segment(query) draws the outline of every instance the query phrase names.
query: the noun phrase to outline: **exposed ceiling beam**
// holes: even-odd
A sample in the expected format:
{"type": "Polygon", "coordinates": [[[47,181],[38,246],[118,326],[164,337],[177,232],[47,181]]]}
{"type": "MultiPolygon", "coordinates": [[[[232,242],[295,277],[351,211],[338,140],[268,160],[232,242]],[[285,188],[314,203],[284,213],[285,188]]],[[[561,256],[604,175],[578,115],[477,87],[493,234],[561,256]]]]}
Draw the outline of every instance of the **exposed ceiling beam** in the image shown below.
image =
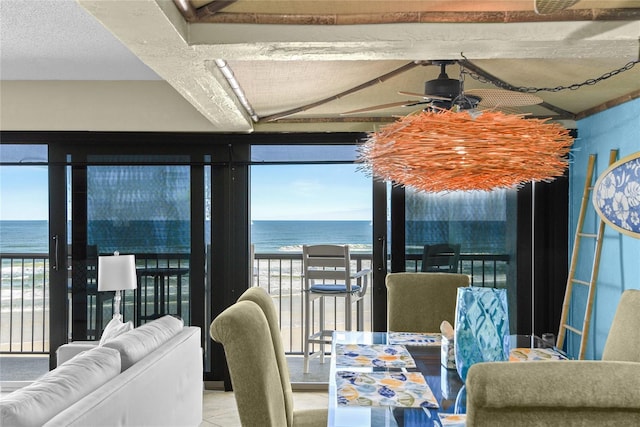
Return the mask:
{"type": "Polygon", "coordinates": [[[217,0],[219,1],[212,2],[204,6],[197,9],[197,19],[201,22],[216,15],[219,11],[236,2],[238,0],[217,0]]]}
{"type": "Polygon", "coordinates": [[[640,19],[640,9],[636,8],[618,9],[589,9],[567,10],[551,15],[540,15],[532,11],[478,11],[456,12],[409,12],[340,14],[298,14],[244,13],[218,12],[227,5],[217,5],[224,2],[214,2],[197,10],[197,17],[195,22],[204,23],[265,24],[288,25],[349,25],[372,24],[409,23],[513,23],[562,21],[566,22],[577,21],[630,21],[640,19]],[[208,9],[216,9],[210,13],[208,9]]]}
{"type": "Polygon", "coordinates": [[[189,0],[172,0],[178,9],[182,14],[184,18],[187,22],[193,22],[197,20],[197,12],[189,0]]]}
{"type": "Polygon", "coordinates": [[[614,107],[621,104],[631,101],[635,99],[640,98],[640,90],[638,90],[633,92],[617,98],[606,102],[595,107],[582,111],[574,116],[576,120],[580,120],[584,118],[598,113],[614,107]]]}
{"type": "Polygon", "coordinates": [[[76,0],[115,35],[137,56],[173,87],[217,128],[232,132],[252,132],[256,126],[239,102],[219,69],[211,65],[215,59],[257,61],[294,61],[425,60],[462,59],[462,54],[469,59],[564,59],[615,58],[619,60],[637,60],[640,21],[591,21],[503,23],[424,23],[369,25],[284,25],[204,24],[187,22],[173,1],[159,0],[76,0]]]}
{"type": "Polygon", "coordinates": [[[206,56],[228,60],[307,60],[410,60],[461,59],[461,52],[469,59],[506,59],[599,58],[637,59],[638,53],[638,40],[637,35],[640,31],[640,21],[620,21],[616,22],[584,22],[497,24],[404,24],[337,26],[309,25],[190,24],[189,41],[192,46],[206,56]]]}
{"type": "Polygon", "coordinates": [[[173,2],[148,0],[123,1],[115,0],[76,0],[83,7],[125,44],[137,56],[173,87],[216,127],[234,132],[251,132],[253,128],[251,119],[242,107],[221,73],[216,67],[210,67],[200,54],[187,43],[187,24],[173,2]]]}

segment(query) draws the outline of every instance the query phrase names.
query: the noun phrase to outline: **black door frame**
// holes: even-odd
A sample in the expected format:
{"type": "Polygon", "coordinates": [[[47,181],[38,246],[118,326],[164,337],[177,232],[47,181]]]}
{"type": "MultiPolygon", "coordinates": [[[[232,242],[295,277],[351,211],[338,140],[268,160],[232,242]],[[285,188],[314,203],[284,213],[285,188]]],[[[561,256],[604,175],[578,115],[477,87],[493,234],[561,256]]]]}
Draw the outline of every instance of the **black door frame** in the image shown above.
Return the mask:
{"type": "MultiPolygon", "coordinates": [[[[279,145],[289,144],[302,145],[327,144],[344,145],[355,144],[363,139],[363,133],[271,134],[225,134],[130,132],[80,132],[0,131],[0,138],[4,143],[47,144],[49,148],[49,212],[50,234],[58,244],[50,246],[50,260],[58,259],[58,263],[52,263],[50,274],[51,285],[50,304],[50,367],[56,367],[55,353],[57,348],[68,341],[68,320],[67,220],[67,180],[69,167],[77,169],[73,172],[75,189],[82,188],[82,170],[86,171],[88,155],[160,155],[191,156],[187,162],[176,160],[176,164],[190,165],[191,169],[191,283],[191,325],[201,327],[203,347],[206,351],[204,379],[209,381],[228,380],[222,347],[211,340],[208,334],[210,320],[234,302],[249,285],[246,269],[238,266],[248,265],[250,257],[249,238],[249,182],[250,146],[256,144],[279,145]],[[212,201],[211,218],[211,258],[207,260],[204,237],[204,179],[206,166],[210,168],[212,201]],[[213,290],[207,294],[204,284],[211,279],[213,290]],[[205,273],[207,264],[211,268],[205,273]]],[[[385,313],[386,308],[377,305],[379,313],[385,313]]],[[[76,248],[83,246],[79,235],[76,248]]]]}

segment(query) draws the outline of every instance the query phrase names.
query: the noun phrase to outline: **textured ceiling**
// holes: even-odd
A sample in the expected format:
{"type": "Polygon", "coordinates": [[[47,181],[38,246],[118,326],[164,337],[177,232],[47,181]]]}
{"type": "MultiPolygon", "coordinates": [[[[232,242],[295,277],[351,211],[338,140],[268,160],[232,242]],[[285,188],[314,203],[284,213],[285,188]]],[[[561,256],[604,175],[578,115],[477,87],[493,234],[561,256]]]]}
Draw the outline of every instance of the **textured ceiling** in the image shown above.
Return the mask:
{"type": "Polygon", "coordinates": [[[42,1],[0,0],[0,77],[4,80],[156,80],[160,78],[106,29],[73,0],[46,0],[42,1]]]}
{"type": "MultiPolygon", "coordinates": [[[[531,1],[461,1],[367,2],[367,11],[348,16],[351,23],[362,19],[367,24],[333,25],[303,25],[305,15],[341,16],[362,9],[362,1],[270,1],[202,2],[202,7],[194,1],[146,0],[119,1],[87,0],[30,1],[0,0],[1,50],[0,76],[2,80],[53,80],[164,81],[209,123],[207,129],[222,132],[343,131],[367,131],[423,107],[395,107],[346,116],[342,112],[384,104],[418,99],[397,94],[401,91],[424,93],[424,82],[436,78],[440,70],[431,61],[467,59],[469,72],[476,67],[513,86],[544,88],[568,86],[601,76],[639,59],[640,1],[582,1],[561,15],[544,17],[534,14],[531,1]],[[379,82],[371,82],[401,67],[411,68],[379,82]],[[266,14],[274,15],[280,24],[259,24],[266,14]],[[436,14],[453,10],[444,21],[436,14]],[[489,10],[499,10],[502,15],[479,13],[489,10]],[[406,67],[416,60],[426,65],[406,67]],[[517,15],[503,14],[514,9],[517,15]],[[496,16],[509,20],[497,22],[496,16]],[[424,11],[420,16],[409,12],[424,11]]],[[[640,96],[640,65],[596,84],[573,90],[537,92],[545,104],[520,108],[520,112],[563,120],[570,127],[574,119],[640,96]]],[[[474,79],[471,74],[463,74],[465,90],[497,87],[474,79]]],[[[446,67],[449,78],[460,78],[460,68],[455,64],[446,67]]]]}

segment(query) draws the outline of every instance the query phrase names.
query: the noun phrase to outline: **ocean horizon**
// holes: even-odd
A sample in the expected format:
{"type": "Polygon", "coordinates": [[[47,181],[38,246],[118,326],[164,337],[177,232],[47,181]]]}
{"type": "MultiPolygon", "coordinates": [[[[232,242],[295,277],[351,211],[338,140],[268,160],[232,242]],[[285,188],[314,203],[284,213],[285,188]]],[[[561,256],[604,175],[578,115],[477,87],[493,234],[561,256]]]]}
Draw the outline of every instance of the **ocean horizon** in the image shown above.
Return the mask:
{"type": "MultiPolygon", "coordinates": [[[[372,231],[371,222],[354,220],[344,221],[314,221],[300,220],[292,221],[270,220],[254,220],[251,224],[251,236],[256,252],[272,253],[302,251],[302,244],[349,244],[353,251],[371,252],[372,231]]],[[[107,221],[101,220],[88,222],[88,234],[94,238],[88,243],[97,245],[101,253],[109,252],[113,250],[141,253],[188,253],[190,247],[189,221],[107,221]]],[[[1,220],[0,225],[0,253],[48,253],[48,220],[1,220]]]]}
{"type": "MultiPolygon", "coordinates": [[[[372,222],[367,220],[254,220],[251,224],[251,242],[256,253],[281,253],[302,252],[302,244],[348,244],[353,252],[372,253],[372,222]]],[[[190,221],[113,221],[97,220],[88,223],[89,244],[98,246],[99,253],[108,253],[117,250],[124,253],[190,253],[190,221]]],[[[406,243],[407,253],[421,253],[423,245],[441,242],[461,242],[461,253],[506,253],[505,221],[407,221],[406,232],[406,243]]],[[[48,220],[1,220],[0,225],[0,253],[48,253],[48,220]]],[[[204,238],[210,240],[208,234],[204,238]]]]}

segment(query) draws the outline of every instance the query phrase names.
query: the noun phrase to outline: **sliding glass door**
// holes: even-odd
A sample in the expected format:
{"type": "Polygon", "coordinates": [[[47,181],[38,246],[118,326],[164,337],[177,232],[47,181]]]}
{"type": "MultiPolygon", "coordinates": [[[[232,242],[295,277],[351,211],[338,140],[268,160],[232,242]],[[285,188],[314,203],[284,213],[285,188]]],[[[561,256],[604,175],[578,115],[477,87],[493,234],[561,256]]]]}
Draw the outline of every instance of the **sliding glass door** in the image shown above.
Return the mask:
{"type": "Polygon", "coordinates": [[[336,163],[353,167],[354,146],[359,134],[230,135],[76,132],[3,132],[3,140],[42,144],[47,147],[49,226],[48,246],[51,367],[55,366],[55,350],[69,340],[97,339],[113,314],[113,294],[99,291],[96,279],[96,259],[100,255],[135,254],[138,273],[138,289],[125,292],[120,309],[125,319],[140,325],[164,313],[180,316],[186,324],[201,327],[205,366],[203,378],[207,381],[227,380],[223,348],[208,337],[208,328],[213,318],[234,302],[250,284],[249,266],[251,257],[249,171],[251,165],[270,163],[268,158],[255,158],[256,146],[262,146],[264,156],[273,155],[275,145],[294,144],[304,151],[312,145],[326,145],[324,161],[312,156],[301,160],[306,165],[336,163]],[[349,161],[344,161],[344,152],[349,152],[349,161]]]}
{"type": "Polygon", "coordinates": [[[206,250],[210,249],[211,201],[204,198],[211,195],[211,165],[204,164],[213,157],[204,153],[192,154],[176,153],[179,147],[159,143],[154,147],[129,144],[116,137],[112,140],[93,143],[54,142],[50,144],[50,180],[51,238],[54,247],[51,251],[52,274],[51,278],[52,308],[56,306],[52,324],[52,351],[69,340],[98,340],[114,313],[114,292],[101,291],[98,282],[98,257],[131,254],[136,258],[137,289],[124,291],[119,309],[124,321],[132,321],[135,327],[167,314],[181,317],[187,325],[204,325],[205,271],[206,250]]]}
{"type": "MultiPolygon", "coordinates": [[[[166,314],[181,316],[189,325],[189,260],[191,251],[190,232],[190,167],[183,165],[135,165],[111,166],[89,166],[85,169],[76,169],[76,173],[86,174],[86,229],[76,229],[75,222],[71,226],[72,240],[80,242],[86,237],[84,264],[80,263],[82,273],[74,275],[73,289],[87,290],[87,334],[97,339],[113,314],[113,293],[104,294],[98,290],[95,274],[98,256],[115,254],[135,254],[138,277],[138,290],[125,292],[120,310],[125,320],[132,320],[136,326],[166,314]]],[[[84,200],[77,200],[72,205],[73,218],[81,216],[85,206],[84,200]]],[[[110,160],[108,156],[97,156],[90,161],[110,160]]],[[[79,306],[85,306],[82,296],[79,306]]]]}
{"type": "MultiPolygon", "coordinates": [[[[49,262],[48,184],[47,149],[46,144],[3,144],[0,151],[0,258],[2,273],[0,288],[0,354],[14,354],[47,355],[50,347],[49,262]]],[[[16,358],[2,360],[8,366],[0,370],[0,383],[6,382],[35,380],[47,367],[45,358],[16,358]]]]}

